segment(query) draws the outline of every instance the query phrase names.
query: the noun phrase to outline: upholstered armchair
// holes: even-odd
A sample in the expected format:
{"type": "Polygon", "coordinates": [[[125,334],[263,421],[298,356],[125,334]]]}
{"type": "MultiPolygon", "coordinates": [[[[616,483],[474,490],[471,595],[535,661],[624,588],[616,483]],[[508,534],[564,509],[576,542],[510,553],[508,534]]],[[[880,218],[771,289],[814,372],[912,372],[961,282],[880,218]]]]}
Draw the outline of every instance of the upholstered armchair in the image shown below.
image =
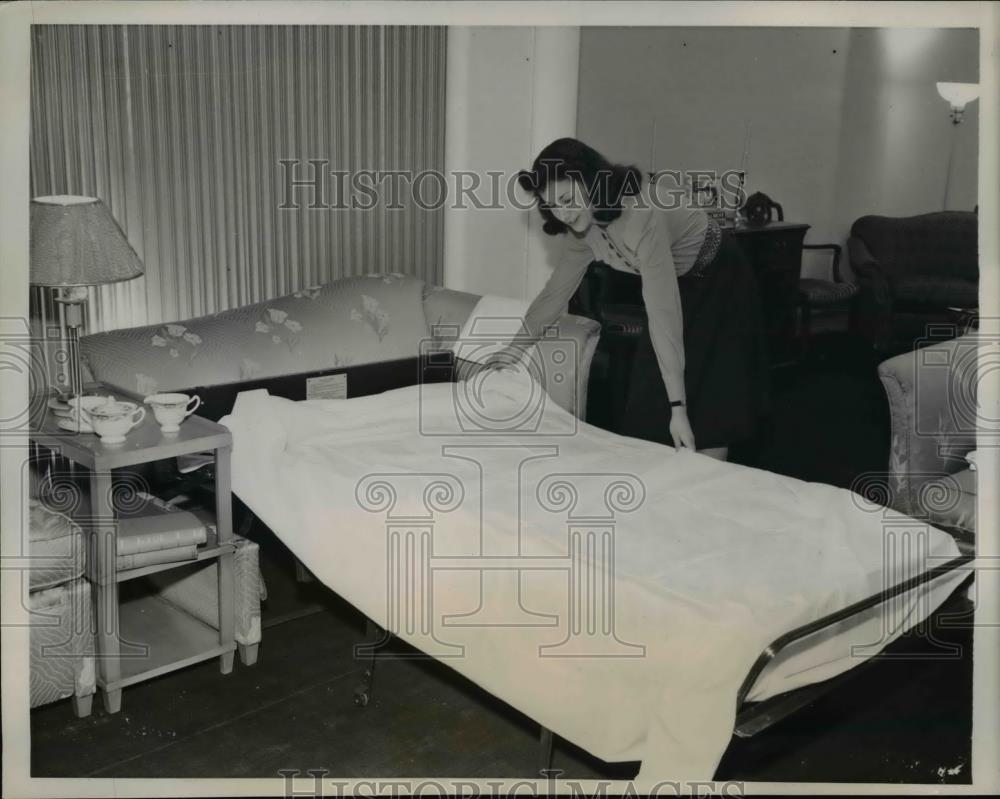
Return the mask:
{"type": "Polygon", "coordinates": [[[915,341],[927,333],[927,324],[954,320],[953,308],[974,308],[978,306],[977,215],[971,212],[946,211],[901,218],[865,215],[854,222],[848,242],[849,261],[860,288],[853,321],[854,327],[868,337],[878,351],[888,353],[912,349],[915,341]]]}
{"type": "Polygon", "coordinates": [[[888,505],[899,511],[951,532],[963,549],[970,549],[974,543],[976,524],[976,473],[966,457],[976,448],[976,401],[978,337],[974,334],[932,343],[925,347],[890,358],[879,365],[878,372],[887,394],[891,416],[891,450],[888,468],[888,505]]]}
{"type": "Polygon", "coordinates": [[[66,515],[48,507],[41,501],[33,498],[29,500],[27,529],[29,561],[27,566],[28,584],[27,606],[30,614],[30,705],[36,707],[72,696],[74,713],[82,718],[90,714],[96,685],[94,629],[90,585],[84,577],[85,551],[81,528],[66,515]]]}

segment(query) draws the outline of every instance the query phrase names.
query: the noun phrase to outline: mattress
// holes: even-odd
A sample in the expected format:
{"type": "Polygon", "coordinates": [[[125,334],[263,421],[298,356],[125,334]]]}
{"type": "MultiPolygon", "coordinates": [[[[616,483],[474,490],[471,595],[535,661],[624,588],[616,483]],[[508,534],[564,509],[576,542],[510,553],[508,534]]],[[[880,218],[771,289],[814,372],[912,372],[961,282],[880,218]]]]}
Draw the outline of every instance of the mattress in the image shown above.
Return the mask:
{"type": "MultiPolygon", "coordinates": [[[[221,421],[233,431],[233,490],[327,586],[417,649],[440,660],[556,733],[606,761],[643,761],[638,781],[711,778],[733,732],[739,687],[762,650],[783,634],[959,555],[947,534],[828,485],[810,483],[603,431],[578,420],[549,400],[530,375],[500,370],[470,382],[414,386],[364,398],[292,402],[257,391],[240,394],[231,414],[221,421]]],[[[756,700],[834,676],[872,656],[939,605],[965,576],[955,572],[792,648],[766,668],[748,698],[756,700]]]]}

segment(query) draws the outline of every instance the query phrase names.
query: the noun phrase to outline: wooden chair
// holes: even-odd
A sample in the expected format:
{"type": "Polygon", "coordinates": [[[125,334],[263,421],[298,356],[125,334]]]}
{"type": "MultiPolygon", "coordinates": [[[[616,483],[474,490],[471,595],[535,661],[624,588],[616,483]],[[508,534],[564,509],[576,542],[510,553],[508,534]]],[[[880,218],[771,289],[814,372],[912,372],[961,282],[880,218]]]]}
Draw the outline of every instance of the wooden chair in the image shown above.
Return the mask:
{"type": "Polygon", "coordinates": [[[799,298],[800,322],[799,334],[800,338],[801,355],[805,354],[808,349],[811,332],[812,314],[814,310],[831,310],[840,307],[848,308],[858,292],[857,284],[843,281],[840,271],[840,263],[842,248],[836,244],[802,244],[804,250],[826,250],[832,252],[831,265],[832,280],[813,278],[800,278],[798,286],[799,298]]]}

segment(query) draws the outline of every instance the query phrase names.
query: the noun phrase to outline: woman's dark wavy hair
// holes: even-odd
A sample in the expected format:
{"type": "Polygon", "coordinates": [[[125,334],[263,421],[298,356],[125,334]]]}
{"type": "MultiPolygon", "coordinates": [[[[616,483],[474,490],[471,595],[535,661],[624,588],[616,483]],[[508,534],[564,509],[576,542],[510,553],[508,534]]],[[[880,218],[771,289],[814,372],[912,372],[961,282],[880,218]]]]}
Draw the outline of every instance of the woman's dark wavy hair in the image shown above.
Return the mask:
{"type": "Polygon", "coordinates": [[[535,195],[544,222],[543,231],[550,235],[562,234],[569,228],[557,220],[540,195],[548,183],[569,177],[577,180],[583,187],[591,204],[595,221],[606,225],[621,215],[623,197],[637,194],[641,184],[641,173],[637,167],[612,164],[593,148],[574,138],[560,138],[547,145],[536,158],[530,170],[522,170],[517,179],[523,189],[535,195]]]}

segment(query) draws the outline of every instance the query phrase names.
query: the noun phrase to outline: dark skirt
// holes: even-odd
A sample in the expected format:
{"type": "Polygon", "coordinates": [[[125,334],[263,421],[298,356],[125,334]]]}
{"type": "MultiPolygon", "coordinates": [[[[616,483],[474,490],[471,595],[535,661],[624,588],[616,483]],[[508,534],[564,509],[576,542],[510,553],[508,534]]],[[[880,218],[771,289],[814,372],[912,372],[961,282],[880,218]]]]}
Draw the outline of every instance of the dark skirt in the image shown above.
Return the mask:
{"type": "MultiPolygon", "coordinates": [[[[682,275],[678,279],[682,307],[685,365],[686,406],[698,449],[727,446],[753,438],[767,410],[769,399],[769,370],[758,285],[754,272],[736,243],[725,236],[713,262],[695,275],[682,275]]],[[[638,341],[629,375],[623,421],[617,431],[624,435],[673,445],[669,430],[671,408],[647,326],[638,341]]],[[[643,305],[640,279],[595,262],[588,277],[591,303],[643,305]]]]}

